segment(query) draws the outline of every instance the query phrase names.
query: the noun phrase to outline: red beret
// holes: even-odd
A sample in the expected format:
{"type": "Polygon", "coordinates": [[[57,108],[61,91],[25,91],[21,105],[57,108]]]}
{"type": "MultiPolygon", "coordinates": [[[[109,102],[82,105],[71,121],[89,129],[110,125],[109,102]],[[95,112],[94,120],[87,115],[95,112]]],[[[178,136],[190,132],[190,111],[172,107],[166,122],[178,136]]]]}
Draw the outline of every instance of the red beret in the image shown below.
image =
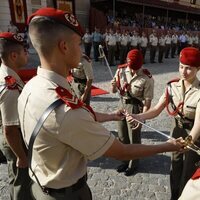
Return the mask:
{"type": "Polygon", "coordinates": [[[15,42],[16,43],[20,43],[18,44],[24,45],[25,42],[22,36],[18,34],[16,34],[9,32],[4,32],[0,33],[0,39],[4,39],[15,42]]]}
{"type": "Polygon", "coordinates": [[[29,17],[27,23],[30,24],[31,20],[35,17],[41,16],[46,17],[55,21],[68,27],[78,34],[82,37],[84,34],[83,30],[80,24],[74,15],[70,13],[60,10],[53,8],[42,8],[38,10],[30,16],[29,17]]]}
{"type": "Polygon", "coordinates": [[[129,65],[130,68],[134,70],[137,70],[141,68],[143,63],[143,56],[141,52],[142,51],[137,50],[139,49],[135,49],[130,51],[129,51],[127,55],[127,61],[129,65]]]}
{"type": "Polygon", "coordinates": [[[180,53],[180,57],[179,59],[182,64],[191,66],[192,67],[199,67],[200,65],[200,52],[197,48],[191,47],[187,47],[183,49],[180,53]]]}

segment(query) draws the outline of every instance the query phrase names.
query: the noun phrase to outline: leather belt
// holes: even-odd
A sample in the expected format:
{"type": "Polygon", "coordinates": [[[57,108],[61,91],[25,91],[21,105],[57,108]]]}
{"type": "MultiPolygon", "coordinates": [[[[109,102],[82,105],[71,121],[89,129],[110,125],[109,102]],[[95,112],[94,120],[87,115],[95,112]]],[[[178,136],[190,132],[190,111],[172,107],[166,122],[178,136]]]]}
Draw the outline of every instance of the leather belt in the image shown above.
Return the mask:
{"type": "Polygon", "coordinates": [[[77,191],[83,187],[86,183],[87,179],[87,175],[84,175],[83,177],[79,179],[76,183],[68,187],[64,188],[56,189],[45,187],[43,187],[43,191],[47,194],[58,193],[65,193],[67,189],[68,190],[71,189],[73,193],[74,192],[77,191]]]}
{"type": "Polygon", "coordinates": [[[187,122],[182,122],[179,120],[175,119],[176,126],[180,128],[191,130],[193,126],[193,123],[187,122]]]}
{"type": "Polygon", "coordinates": [[[138,105],[142,107],[143,107],[143,105],[142,101],[138,100],[140,99],[133,98],[129,98],[127,99],[123,98],[123,102],[126,104],[129,104],[138,105]]]}

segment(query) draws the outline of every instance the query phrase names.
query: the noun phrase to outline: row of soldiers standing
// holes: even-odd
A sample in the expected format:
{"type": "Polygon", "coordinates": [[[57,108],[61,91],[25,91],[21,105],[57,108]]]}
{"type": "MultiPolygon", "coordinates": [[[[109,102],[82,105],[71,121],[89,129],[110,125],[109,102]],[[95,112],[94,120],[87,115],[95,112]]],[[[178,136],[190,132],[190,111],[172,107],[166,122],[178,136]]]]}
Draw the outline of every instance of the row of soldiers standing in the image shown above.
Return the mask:
{"type": "Polygon", "coordinates": [[[105,52],[108,58],[108,61],[111,66],[115,65],[117,60],[119,60],[120,64],[124,63],[126,59],[127,52],[133,49],[140,49],[142,52],[144,59],[145,59],[147,49],[149,46],[150,54],[150,62],[155,63],[156,52],[158,51],[158,62],[161,63],[163,62],[163,57],[168,58],[170,57],[173,58],[178,54],[179,54],[182,49],[188,46],[192,46],[198,48],[200,47],[199,42],[200,42],[198,34],[194,33],[187,32],[187,33],[183,32],[179,34],[175,31],[167,31],[166,34],[162,31],[159,35],[155,29],[149,36],[144,32],[142,32],[141,37],[137,31],[130,32],[127,30],[116,30],[116,32],[112,29],[108,30],[103,34],[101,34],[99,29],[95,27],[95,31],[91,34],[90,34],[88,29],[83,37],[83,41],[86,55],[90,57],[92,45],[93,45],[94,56],[94,60],[98,62],[99,55],[98,48],[100,44],[103,44],[105,52]]]}

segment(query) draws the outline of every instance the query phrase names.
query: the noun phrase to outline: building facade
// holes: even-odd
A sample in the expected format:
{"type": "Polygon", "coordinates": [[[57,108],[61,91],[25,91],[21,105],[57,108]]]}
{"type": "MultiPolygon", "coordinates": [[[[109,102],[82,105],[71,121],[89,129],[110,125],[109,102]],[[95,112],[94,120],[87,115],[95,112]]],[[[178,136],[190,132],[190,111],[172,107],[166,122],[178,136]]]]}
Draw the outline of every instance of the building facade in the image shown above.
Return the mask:
{"type": "Polygon", "coordinates": [[[72,10],[77,16],[79,20],[84,27],[88,27],[89,15],[90,4],[90,0],[38,0],[1,0],[0,9],[0,31],[7,31],[11,20],[22,32],[24,29],[26,20],[29,15],[34,12],[38,9],[44,7],[56,7],[60,9],[68,10],[72,10]]]}

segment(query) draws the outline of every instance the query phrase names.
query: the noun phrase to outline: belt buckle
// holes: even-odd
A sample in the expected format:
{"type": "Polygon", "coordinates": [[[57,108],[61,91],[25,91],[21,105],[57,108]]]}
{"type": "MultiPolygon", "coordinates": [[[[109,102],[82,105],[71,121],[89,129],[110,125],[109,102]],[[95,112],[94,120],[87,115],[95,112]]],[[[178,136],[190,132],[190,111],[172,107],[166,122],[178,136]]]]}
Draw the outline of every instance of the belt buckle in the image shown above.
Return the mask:
{"type": "Polygon", "coordinates": [[[44,194],[49,195],[50,193],[50,189],[45,187],[42,187],[42,190],[44,194]]]}

